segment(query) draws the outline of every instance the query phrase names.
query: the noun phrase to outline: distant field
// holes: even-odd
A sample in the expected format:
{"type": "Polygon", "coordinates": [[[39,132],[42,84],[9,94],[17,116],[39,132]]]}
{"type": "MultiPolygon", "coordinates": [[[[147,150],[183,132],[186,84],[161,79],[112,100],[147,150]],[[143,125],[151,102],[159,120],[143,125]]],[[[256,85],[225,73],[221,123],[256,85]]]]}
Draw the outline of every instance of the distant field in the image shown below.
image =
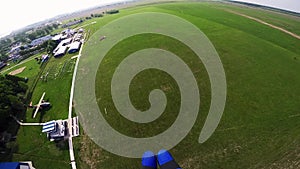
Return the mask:
{"type": "MultiPolygon", "coordinates": [[[[175,120],[178,110],[180,101],[178,87],[173,79],[166,73],[156,70],[146,70],[137,75],[130,85],[130,96],[134,105],[141,110],[149,109],[148,95],[151,90],[158,88],[163,90],[168,98],[168,104],[164,114],[158,119],[151,123],[143,125],[130,122],[119,114],[113,104],[110,91],[110,82],[114,69],[128,54],[144,48],[155,47],[168,50],[178,55],[190,68],[196,78],[201,95],[201,105],[198,118],[195,125],[185,139],[171,151],[183,169],[216,168],[233,169],[256,168],[299,168],[300,138],[300,75],[300,41],[282,32],[243,17],[227,12],[228,8],[261,19],[299,34],[299,19],[285,15],[220,3],[204,3],[169,3],[135,7],[122,10],[117,14],[91,20],[82,24],[95,21],[98,23],[85,27],[89,37],[94,36],[99,37],[96,32],[104,25],[122,16],[142,12],[161,12],[173,14],[185,19],[197,26],[211,41],[219,54],[225,70],[227,82],[227,101],[224,114],[216,131],[208,141],[199,145],[197,141],[210,105],[210,85],[207,73],[203,65],[191,51],[188,47],[177,40],[165,36],[154,34],[144,34],[131,37],[120,42],[106,55],[99,68],[96,81],[97,88],[96,95],[102,100],[98,103],[100,110],[106,108],[109,114],[104,117],[114,128],[120,132],[133,137],[145,137],[157,134],[167,129],[175,120]]],[[[51,58],[42,73],[43,79],[40,79],[33,94],[32,101],[36,103],[44,91],[52,106],[50,110],[38,115],[36,119],[32,119],[32,109],[28,109],[25,121],[30,122],[46,121],[54,119],[63,119],[67,117],[70,87],[75,59],[71,59],[72,55],[67,55],[59,59],[51,58]]],[[[17,140],[18,147],[13,156],[13,161],[23,161],[31,160],[36,168],[40,169],[57,168],[70,168],[67,142],[56,144],[47,140],[45,134],[41,134],[41,127],[20,127],[17,140]]],[[[100,148],[81,130],[81,136],[74,139],[74,146],[77,165],[79,169],[95,168],[100,169],[118,169],[123,168],[136,169],[140,168],[141,159],[131,159],[117,156],[100,148]]],[[[23,77],[35,77],[39,70],[39,65],[33,60],[17,66],[10,71],[26,66],[25,70],[17,76],[23,77]]],[[[83,51],[89,53],[89,57],[97,57],[97,51],[89,51],[89,46],[85,45],[83,51]]],[[[88,41],[88,43],[102,43],[88,41]]]]}
{"type": "Polygon", "coordinates": [[[260,9],[257,9],[256,12],[252,12],[254,11],[252,10],[256,8],[246,7],[237,7],[233,5],[228,5],[224,4],[225,7],[230,9],[234,9],[235,10],[243,13],[257,18],[278,26],[283,27],[288,30],[293,32],[299,35],[300,34],[300,30],[298,29],[300,26],[300,17],[290,15],[286,14],[279,13],[277,12],[260,9]]]}

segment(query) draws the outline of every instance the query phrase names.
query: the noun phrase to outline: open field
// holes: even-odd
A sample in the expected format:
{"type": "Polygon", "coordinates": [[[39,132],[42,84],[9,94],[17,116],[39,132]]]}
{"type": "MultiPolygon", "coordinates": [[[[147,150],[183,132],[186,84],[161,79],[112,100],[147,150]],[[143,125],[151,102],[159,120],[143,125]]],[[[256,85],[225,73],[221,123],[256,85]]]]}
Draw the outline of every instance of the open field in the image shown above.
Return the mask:
{"type": "MultiPolygon", "coordinates": [[[[211,3],[173,3],[131,8],[120,12],[125,15],[132,13],[149,11],[170,13],[181,17],[191,22],[203,31],[215,46],[221,58],[226,73],[228,89],[226,108],[218,128],[211,138],[203,144],[198,144],[197,141],[210,104],[210,86],[207,73],[201,62],[181,43],[173,39],[159,35],[147,34],[131,37],[120,42],[106,55],[99,68],[96,83],[96,96],[102,100],[98,102],[100,110],[106,109],[108,113],[105,117],[109,124],[121,133],[135,137],[144,137],[156,135],[167,129],[175,120],[178,110],[178,88],[172,78],[160,71],[148,70],[142,72],[135,77],[130,86],[130,97],[135,107],[140,110],[145,110],[149,109],[148,95],[151,90],[158,88],[164,90],[168,98],[168,105],[163,115],[157,120],[148,124],[139,124],[131,122],[120,115],[113,104],[110,91],[110,84],[113,73],[118,64],[130,53],[144,48],[155,47],[171,51],[179,56],[188,64],[197,80],[201,95],[201,107],[196,124],[187,137],[171,151],[183,168],[287,168],[298,168],[300,144],[299,139],[300,123],[297,114],[299,114],[300,86],[300,77],[296,74],[300,69],[300,41],[285,33],[244,17],[225,11],[225,9],[245,10],[238,7],[225,4],[211,3]]],[[[80,157],[83,161],[82,166],[90,166],[90,168],[139,168],[141,159],[130,159],[117,156],[103,150],[95,150],[95,145],[91,143],[90,148],[85,151],[92,152],[89,157],[100,159],[90,164],[86,154],[80,157]]],[[[300,21],[294,20],[289,20],[290,25],[286,28],[284,24],[279,25],[293,33],[300,21]]],[[[96,57],[97,51],[90,51],[86,45],[84,49],[89,53],[89,57],[96,57]]],[[[288,16],[267,12],[266,16],[270,17],[279,15],[283,18],[288,16]]],[[[257,11],[254,9],[247,9],[249,16],[257,11]]],[[[91,30],[96,31],[100,24],[91,26],[91,30]]],[[[101,21],[107,24],[108,17],[101,21]]],[[[275,25],[276,20],[268,21],[275,25]]],[[[117,18],[122,14],[110,17],[117,18]]]]}
{"type": "Polygon", "coordinates": [[[227,11],[232,13],[235,14],[242,16],[255,21],[259,23],[263,24],[275,29],[282,31],[284,33],[291,35],[291,36],[300,40],[300,36],[296,34],[289,31],[288,30],[281,27],[276,26],[272,24],[266,22],[262,20],[252,17],[251,16],[236,12],[228,10],[227,11]]]}
{"type": "MultiPolygon", "coordinates": [[[[219,54],[225,70],[227,81],[227,103],[221,122],[216,131],[208,141],[203,144],[198,144],[198,138],[210,105],[210,85],[206,71],[203,65],[189,48],[177,40],[165,36],[154,34],[144,34],[131,37],[120,42],[106,55],[99,68],[96,81],[97,86],[96,95],[101,99],[98,104],[101,110],[106,109],[108,113],[105,117],[109,124],[120,132],[133,137],[146,137],[155,135],[167,129],[174,121],[177,115],[180,101],[178,87],[172,77],[162,71],[154,70],[145,70],[136,76],[130,86],[130,97],[135,107],[140,110],[145,110],[149,109],[148,96],[150,91],[157,88],[162,89],[168,98],[168,105],[162,116],[153,122],[146,124],[137,124],[126,119],[118,113],[112,101],[110,90],[110,84],[113,72],[117,65],[130,53],[145,48],[154,47],[168,50],[178,55],[189,67],[196,78],[201,95],[201,105],[198,118],[195,125],[185,139],[171,151],[183,169],[214,168],[299,168],[300,136],[300,75],[300,41],[280,31],[246,18],[226,11],[226,9],[235,10],[284,28],[294,33],[299,34],[298,30],[300,23],[299,19],[275,13],[218,3],[168,3],[137,7],[121,10],[119,14],[93,19],[83,24],[97,20],[96,24],[89,25],[85,29],[89,32],[89,36],[97,36],[96,31],[106,24],[122,16],[140,12],[163,12],[173,14],[183,18],[194,24],[208,36],[219,54]]],[[[69,95],[73,68],[76,59],[71,59],[72,55],[67,55],[59,59],[51,58],[46,66],[34,91],[32,99],[33,103],[37,103],[42,93],[46,92],[45,99],[50,101],[52,106],[49,110],[38,114],[36,119],[32,119],[32,109],[28,109],[25,122],[36,122],[67,118],[69,95]]],[[[41,134],[41,127],[21,127],[17,139],[18,147],[13,156],[13,161],[32,160],[37,169],[59,168],[63,169],[70,168],[67,142],[55,143],[47,141],[45,134],[41,134]]],[[[125,168],[135,169],[140,168],[140,159],[131,159],[117,156],[100,148],[81,131],[82,135],[74,139],[75,153],[78,168],[116,169],[125,168]]],[[[38,75],[39,66],[34,59],[12,69],[11,71],[26,66],[25,70],[17,76],[32,78],[38,75]]],[[[89,46],[85,44],[84,49],[90,53],[89,57],[97,57],[97,51],[89,51],[89,46]]]]}
{"type": "Polygon", "coordinates": [[[300,22],[299,24],[300,19],[299,17],[285,14],[279,13],[277,12],[260,9],[255,8],[247,6],[241,6],[241,7],[233,5],[229,5],[223,4],[226,9],[231,9],[244,14],[260,19],[264,21],[280,27],[283,27],[289,31],[299,35],[300,34],[300,30],[296,28],[300,27],[300,22]],[[256,9],[254,13],[253,10],[253,9],[256,9]]]}

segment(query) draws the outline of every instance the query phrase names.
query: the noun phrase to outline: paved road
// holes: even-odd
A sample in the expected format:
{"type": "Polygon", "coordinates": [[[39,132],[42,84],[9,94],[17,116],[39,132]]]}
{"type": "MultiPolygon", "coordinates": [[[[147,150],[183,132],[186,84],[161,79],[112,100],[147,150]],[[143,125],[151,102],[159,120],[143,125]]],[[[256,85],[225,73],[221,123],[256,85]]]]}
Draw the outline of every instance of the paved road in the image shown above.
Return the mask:
{"type": "Polygon", "coordinates": [[[45,124],[43,123],[23,123],[18,120],[15,116],[10,116],[13,118],[14,118],[17,123],[22,126],[41,126],[45,124]]]}
{"type": "MultiPolygon", "coordinates": [[[[72,133],[71,128],[73,128],[69,125],[71,125],[72,115],[73,101],[75,80],[76,78],[78,65],[80,58],[82,50],[84,44],[84,40],[82,44],[77,58],[73,74],[71,88],[69,104],[68,122],[69,133],[72,133]]],[[[76,169],[76,163],[74,153],[73,146],[72,137],[71,135],[68,139],[69,145],[69,150],[70,158],[72,169],[76,169]]]]}

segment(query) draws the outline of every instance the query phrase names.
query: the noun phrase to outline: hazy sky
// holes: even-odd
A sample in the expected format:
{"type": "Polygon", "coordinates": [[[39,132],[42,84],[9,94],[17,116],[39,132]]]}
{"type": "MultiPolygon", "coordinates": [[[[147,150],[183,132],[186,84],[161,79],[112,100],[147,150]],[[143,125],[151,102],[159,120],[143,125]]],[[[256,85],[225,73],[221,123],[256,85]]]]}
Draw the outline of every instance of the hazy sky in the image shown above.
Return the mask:
{"type": "Polygon", "coordinates": [[[240,1],[253,3],[258,4],[269,6],[279,8],[296,12],[300,13],[300,0],[237,0],[235,1],[240,1]]]}
{"type": "Polygon", "coordinates": [[[83,9],[103,4],[106,4],[114,2],[120,2],[125,0],[1,0],[0,9],[0,18],[1,22],[0,31],[0,36],[8,33],[12,31],[17,29],[39,21],[53,17],[58,15],[83,9]]]}
{"type": "MultiPolygon", "coordinates": [[[[2,0],[0,7],[0,17],[1,22],[0,31],[0,36],[8,33],[14,30],[45,19],[53,17],[60,14],[76,11],[80,9],[84,9],[90,7],[98,5],[124,1],[125,0],[2,0]]],[[[252,2],[271,6],[285,9],[295,11],[300,13],[300,0],[239,0],[241,1],[252,2]]]]}

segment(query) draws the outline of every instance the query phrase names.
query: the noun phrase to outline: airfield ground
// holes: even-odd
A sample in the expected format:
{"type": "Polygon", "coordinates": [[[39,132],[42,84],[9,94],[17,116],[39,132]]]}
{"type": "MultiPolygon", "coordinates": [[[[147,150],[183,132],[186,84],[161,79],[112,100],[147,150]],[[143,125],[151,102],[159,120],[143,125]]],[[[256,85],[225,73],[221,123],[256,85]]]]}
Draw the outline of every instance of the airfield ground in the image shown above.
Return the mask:
{"type": "MultiPolygon", "coordinates": [[[[198,144],[197,140],[210,105],[210,86],[207,73],[203,65],[185,45],[178,41],[161,35],[149,34],[134,36],[119,42],[105,57],[99,68],[96,81],[97,88],[96,95],[102,99],[98,104],[101,109],[107,108],[109,114],[104,117],[114,128],[122,133],[136,137],[142,137],[154,135],[163,131],[170,126],[177,116],[171,112],[177,112],[179,99],[178,87],[172,78],[165,73],[158,71],[146,70],[135,77],[130,87],[130,96],[134,105],[141,110],[145,110],[149,107],[148,92],[155,88],[160,88],[165,91],[168,98],[168,105],[164,114],[155,122],[144,125],[135,124],[123,118],[114,107],[109,90],[112,74],[117,65],[129,54],[140,49],[151,47],[155,47],[171,51],[183,59],[192,70],[197,80],[201,96],[201,103],[200,112],[195,125],[187,137],[171,151],[181,166],[186,169],[215,168],[299,168],[300,136],[299,102],[300,98],[300,40],[280,31],[247,18],[225,11],[232,10],[256,18],[285,29],[299,35],[300,19],[294,16],[252,8],[236,6],[229,4],[200,2],[202,3],[169,3],[135,7],[122,10],[118,14],[90,20],[89,22],[97,21],[97,23],[90,25],[85,28],[91,37],[101,27],[117,18],[130,14],[149,11],[170,13],[188,20],[204,32],[211,41],[219,54],[225,70],[227,81],[227,101],[224,114],[217,130],[209,140],[203,144],[198,144]]],[[[63,119],[67,118],[69,95],[73,69],[76,59],[71,59],[74,55],[68,55],[61,58],[51,58],[41,74],[44,75],[48,72],[47,80],[40,79],[33,93],[32,101],[36,103],[45,90],[46,97],[53,105],[50,110],[38,115],[36,119],[32,119],[32,110],[28,109],[25,122],[43,122],[55,119],[63,119]]],[[[48,141],[39,127],[27,126],[21,126],[17,137],[16,148],[12,157],[13,161],[32,160],[35,167],[41,169],[54,168],[70,168],[67,142],[55,143],[48,141]]],[[[116,156],[100,148],[88,138],[81,129],[81,137],[73,139],[77,168],[96,168],[111,169],[130,168],[135,169],[140,167],[140,159],[132,159],[116,156]]],[[[25,66],[25,70],[17,76],[32,78],[38,76],[39,66],[34,59],[11,69],[10,72],[25,66]]],[[[88,50],[89,46],[85,45],[83,50],[88,50]]],[[[89,53],[97,53],[96,50],[89,53]]]]}

